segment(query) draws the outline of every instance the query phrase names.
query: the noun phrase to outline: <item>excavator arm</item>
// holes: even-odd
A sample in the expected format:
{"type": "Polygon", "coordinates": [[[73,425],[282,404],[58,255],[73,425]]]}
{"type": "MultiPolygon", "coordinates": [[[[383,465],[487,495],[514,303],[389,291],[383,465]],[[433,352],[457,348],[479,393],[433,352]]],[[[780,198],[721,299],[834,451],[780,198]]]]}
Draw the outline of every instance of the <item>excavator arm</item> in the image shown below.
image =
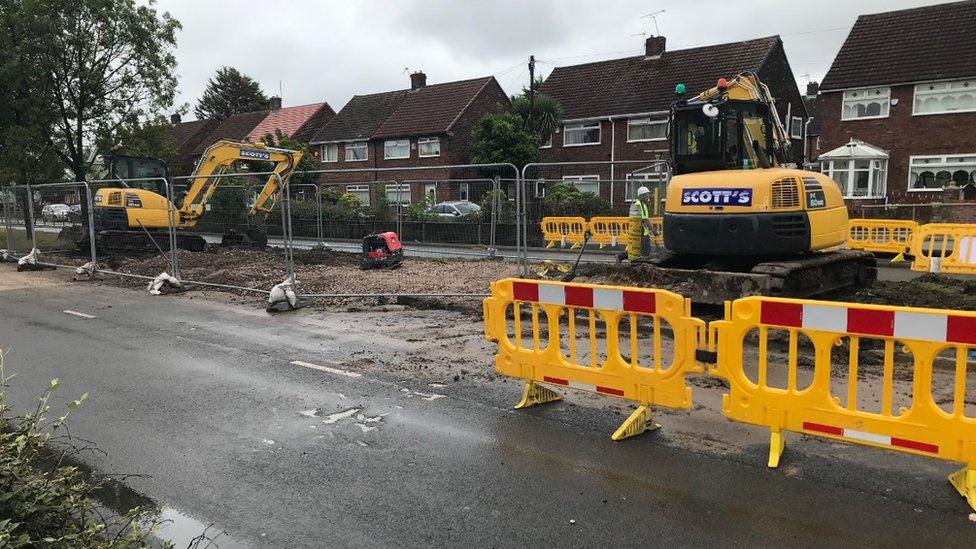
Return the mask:
{"type": "Polygon", "coordinates": [[[192,176],[191,183],[179,211],[181,225],[192,226],[205,211],[205,206],[211,198],[222,180],[222,175],[232,168],[236,161],[245,160],[271,162],[275,167],[249,211],[253,215],[260,213],[266,217],[272,210],[282,182],[286,180],[296,168],[302,156],[302,152],[268,147],[261,144],[253,144],[222,140],[210,146],[201,158],[192,176]]]}

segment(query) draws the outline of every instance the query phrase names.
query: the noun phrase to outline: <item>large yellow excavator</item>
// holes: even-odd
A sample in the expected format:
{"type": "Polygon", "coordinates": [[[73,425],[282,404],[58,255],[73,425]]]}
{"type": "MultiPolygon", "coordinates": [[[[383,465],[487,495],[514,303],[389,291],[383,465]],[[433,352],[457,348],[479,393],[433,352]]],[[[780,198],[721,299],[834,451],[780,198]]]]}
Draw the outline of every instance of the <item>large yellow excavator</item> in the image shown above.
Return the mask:
{"type": "MultiPolygon", "coordinates": [[[[296,168],[303,152],[269,147],[263,145],[222,140],[210,146],[199,161],[191,176],[185,195],[173,205],[161,192],[135,187],[99,188],[93,196],[93,215],[97,245],[103,248],[118,249],[152,250],[169,246],[167,235],[171,209],[177,231],[177,248],[203,252],[207,243],[202,235],[193,233],[197,223],[207,210],[206,206],[223,179],[221,175],[232,170],[238,161],[264,161],[275,166],[248,212],[261,223],[270,214],[280,191],[280,181],[285,181],[296,168]]],[[[223,244],[249,244],[262,248],[268,243],[266,233],[259,223],[249,226],[245,235],[232,231],[224,235],[223,244]]],[[[77,244],[87,246],[87,240],[77,244]]]]}
{"type": "MultiPolygon", "coordinates": [[[[848,215],[841,190],[835,182],[823,174],[797,169],[791,158],[789,135],[781,124],[770,90],[753,73],[742,73],[729,80],[719,79],[716,86],[688,100],[680,99],[671,107],[669,129],[673,176],[667,187],[663,223],[666,256],[657,262],[660,266],[687,270],[698,298],[711,303],[750,294],[808,296],[852,286],[869,285],[877,276],[874,256],[865,252],[837,249],[845,241],[848,229],[848,215]]],[[[685,91],[680,83],[675,90],[681,96],[685,91]]]]}

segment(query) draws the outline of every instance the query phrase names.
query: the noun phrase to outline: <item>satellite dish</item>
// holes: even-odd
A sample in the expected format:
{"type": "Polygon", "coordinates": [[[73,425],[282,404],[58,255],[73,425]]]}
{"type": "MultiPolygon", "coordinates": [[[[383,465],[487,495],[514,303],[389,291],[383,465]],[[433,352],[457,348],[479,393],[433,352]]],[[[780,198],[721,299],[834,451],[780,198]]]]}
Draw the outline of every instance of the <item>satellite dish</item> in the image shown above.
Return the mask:
{"type": "Polygon", "coordinates": [[[715,105],[711,104],[705,104],[702,108],[703,113],[710,118],[714,118],[718,116],[719,110],[715,105]]]}

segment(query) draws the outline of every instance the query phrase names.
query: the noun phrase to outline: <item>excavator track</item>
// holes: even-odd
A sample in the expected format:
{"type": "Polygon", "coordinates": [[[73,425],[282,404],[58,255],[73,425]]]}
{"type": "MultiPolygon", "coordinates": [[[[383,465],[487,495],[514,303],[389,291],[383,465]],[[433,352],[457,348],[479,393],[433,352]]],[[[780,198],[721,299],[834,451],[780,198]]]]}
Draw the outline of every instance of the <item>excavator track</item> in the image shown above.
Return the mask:
{"type": "Polygon", "coordinates": [[[855,291],[872,285],[877,278],[876,258],[869,252],[850,250],[839,250],[827,252],[812,253],[792,258],[772,259],[751,264],[740,261],[725,265],[716,262],[714,258],[705,259],[699,256],[683,256],[668,254],[648,259],[644,262],[654,266],[654,275],[669,286],[680,287],[682,294],[696,302],[716,305],[742,297],[755,296],[770,296],[800,298],[813,297],[843,290],[855,291]]]}

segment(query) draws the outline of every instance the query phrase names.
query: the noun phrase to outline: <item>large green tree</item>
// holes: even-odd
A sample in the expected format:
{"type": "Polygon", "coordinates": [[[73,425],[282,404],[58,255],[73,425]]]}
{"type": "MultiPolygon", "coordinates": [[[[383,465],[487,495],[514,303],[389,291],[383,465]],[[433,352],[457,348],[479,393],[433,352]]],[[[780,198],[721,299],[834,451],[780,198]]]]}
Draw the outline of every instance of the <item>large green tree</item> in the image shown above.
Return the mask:
{"type": "Polygon", "coordinates": [[[498,114],[490,113],[479,120],[472,130],[472,149],[471,162],[480,164],[495,163],[512,163],[521,169],[525,164],[540,161],[540,139],[536,133],[525,131],[523,121],[517,114],[503,113],[498,114]]]}
{"type": "Polygon", "coordinates": [[[209,80],[207,87],[194,110],[197,119],[212,119],[223,120],[234,114],[260,110],[268,108],[268,99],[262,91],[259,85],[255,80],[232,67],[225,66],[217,70],[216,75],[209,80]]]}
{"type": "Polygon", "coordinates": [[[543,140],[548,139],[562,124],[565,112],[561,104],[549,95],[536,92],[533,100],[527,91],[521,95],[511,97],[514,112],[521,118],[527,130],[536,134],[543,140]]]}

